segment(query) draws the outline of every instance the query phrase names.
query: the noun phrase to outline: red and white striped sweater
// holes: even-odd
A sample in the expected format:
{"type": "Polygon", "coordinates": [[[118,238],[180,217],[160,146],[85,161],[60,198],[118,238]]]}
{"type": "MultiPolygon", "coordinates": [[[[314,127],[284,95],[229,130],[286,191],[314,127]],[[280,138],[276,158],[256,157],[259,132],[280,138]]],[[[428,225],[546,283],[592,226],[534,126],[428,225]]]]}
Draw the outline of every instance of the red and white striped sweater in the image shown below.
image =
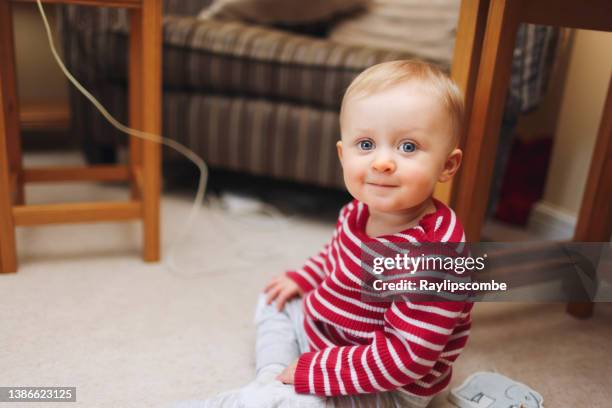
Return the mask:
{"type": "Polygon", "coordinates": [[[305,292],[303,302],[305,330],[311,351],[300,355],[295,374],[295,392],[330,396],[369,393],[382,391],[399,390],[422,396],[434,395],[446,387],[451,377],[452,365],[466,344],[471,323],[470,314],[472,302],[363,302],[361,296],[360,245],[364,242],[462,242],[466,239],[462,227],[452,210],[434,198],[436,212],[425,215],[416,226],[396,234],[373,238],[366,236],[365,227],[369,214],[367,205],[355,200],[342,208],[331,242],[317,255],[309,259],[301,270],[286,272],[305,292]]]}

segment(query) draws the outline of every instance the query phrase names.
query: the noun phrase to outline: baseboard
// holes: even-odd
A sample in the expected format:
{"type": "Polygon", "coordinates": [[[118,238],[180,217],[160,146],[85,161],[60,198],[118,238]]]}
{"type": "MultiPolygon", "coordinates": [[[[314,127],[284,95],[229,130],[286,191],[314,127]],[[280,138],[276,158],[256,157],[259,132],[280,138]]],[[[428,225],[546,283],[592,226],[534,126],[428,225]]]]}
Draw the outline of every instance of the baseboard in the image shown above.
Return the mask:
{"type": "Polygon", "coordinates": [[[529,218],[528,228],[531,232],[547,240],[567,240],[572,238],[574,233],[577,217],[573,214],[567,212],[545,201],[540,201],[534,205],[529,218]]]}

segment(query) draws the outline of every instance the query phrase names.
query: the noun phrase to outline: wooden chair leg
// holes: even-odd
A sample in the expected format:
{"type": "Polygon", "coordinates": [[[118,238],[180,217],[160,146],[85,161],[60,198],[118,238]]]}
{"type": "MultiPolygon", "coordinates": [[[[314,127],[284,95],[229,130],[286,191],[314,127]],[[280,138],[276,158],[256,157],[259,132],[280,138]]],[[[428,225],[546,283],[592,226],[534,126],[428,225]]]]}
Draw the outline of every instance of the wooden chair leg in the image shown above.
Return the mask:
{"type": "Polygon", "coordinates": [[[473,242],[479,241],[487,204],[500,126],[510,74],[513,51],[523,3],[521,0],[498,0],[490,3],[475,92],[464,145],[464,160],[456,181],[455,209],[465,228],[467,240],[473,242]]]}
{"type": "Polygon", "coordinates": [[[6,120],[10,114],[4,95],[4,79],[0,73],[0,93],[2,93],[0,100],[0,273],[16,272],[17,266],[15,231],[12,210],[12,188],[11,186],[9,164],[7,152],[7,137],[9,137],[9,132],[6,125],[6,120]]]}
{"type": "MultiPolygon", "coordinates": [[[[25,204],[25,191],[24,176],[22,160],[22,156],[20,132],[19,129],[6,139],[8,156],[9,166],[12,176],[11,184],[14,204],[19,205],[25,204]]],[[[20,126],[18,122],[16,126],[20,126]]]]}
{"type": "Polygon", "coordinates": [[[16,176],[14,179],[14,204],[24,204],[25,200],[20,132],[18,96],[16,87],[17,79],[15,69],[15,58],[11,6],[9,3],[6,10],[0,18],[0,23],[3,27],[2,39],[2,60],[5,65],[4,69],[7,82],[7,99],[12,107],[15,111],[15,116],[8,121],[8,125],[10,129],[9,136],[6,140],[10,172],[16,176]]]}
{"type": "MultiPolygon", "coordinates": [[[[590,166],[575,232],[573,240],[579,242],[609,242],[612,235],[612,101],[612,77],[609,83],[607,96],[590,166]]],[[[568,313],[579,318],[591,317],[593,311],[593,303],[569,303],[567,309],[568,313]]]]}
{"type": "MultiPolygon", "coordinates": [[[[4,120],[0,113],[0,273],[16,272],[17,268],[15,230],[12,211],[11,188],[9,174],[8,158],[6,152],[6,138],[7,134],[4,120]]],[[[0,107],[5,113],[4,101],[0,101],[0,107]]],[[[0,79],[0,88],[1,86],[2,79],[0,79]]]]}
{"type": "MultiPolygon", "coordinates": [[[[129,127],[136,129],[142,129],[142,119],[141,114],[142,98],[142,77],[141,73],[143,68],[142,61],[142,55],[139,48],[142,40],[142,28],[140,10],[130,10],[130,29],[134,34],[130,35],[129,66],[129,127]]],[[[134,136],[130,136],[129,142],[130,152],[129,157],[132,177],[131,188],[131,198],[141,200],[141,193],[140,188],[136,179],[137,175],[141,170],[142,162],[142,140],[134,136]]]]}
{"type": "MultiPolygon", "coordinates": [[[[138,48],[141,52],[141,84],[140,111],[143,130],[155,134],[161,134],[161,67],[162,37],[161,0],[151,0],[152,5],[142,8],[139,23],[141,29],[138,48]]],[[[161,154],[161,147],[157,142],[144,140],[136,143],[142,145],[142,194],[144,249],[144,261],[153,262],[160,260],[160,224],[161,154]]],[[[132,21],[137,20],[136,16],[132,17],[132,21]]]]}
{"type": "Polygon", "coordinates": [[[15,231],[12,212],[13,198],[13,190],[11,184],[11,156],[15,153],[14,142],[18,137],[18,103],[16,89],[16,79],[14,69],[14,56],[11,6],[9,1],[0,1],[0,62],[0,111],[0,272],[16,272],[17,266],[15,231]]]}

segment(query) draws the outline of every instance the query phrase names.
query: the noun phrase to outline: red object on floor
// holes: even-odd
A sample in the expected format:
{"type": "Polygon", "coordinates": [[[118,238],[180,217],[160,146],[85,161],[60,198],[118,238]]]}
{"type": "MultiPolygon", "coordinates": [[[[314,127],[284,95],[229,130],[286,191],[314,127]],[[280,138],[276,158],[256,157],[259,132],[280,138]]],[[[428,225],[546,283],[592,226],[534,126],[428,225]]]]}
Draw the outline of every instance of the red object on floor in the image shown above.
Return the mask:
{"type": "Polygon", "coordinates": [[[543,195],[552,147],[552,137],[547,136],[531,141],[522,141],[516,137],[508,161],[507,168],[504,178],[496,211],[495,218],[511,224],[526,225],[532,207],[543,195]]]}

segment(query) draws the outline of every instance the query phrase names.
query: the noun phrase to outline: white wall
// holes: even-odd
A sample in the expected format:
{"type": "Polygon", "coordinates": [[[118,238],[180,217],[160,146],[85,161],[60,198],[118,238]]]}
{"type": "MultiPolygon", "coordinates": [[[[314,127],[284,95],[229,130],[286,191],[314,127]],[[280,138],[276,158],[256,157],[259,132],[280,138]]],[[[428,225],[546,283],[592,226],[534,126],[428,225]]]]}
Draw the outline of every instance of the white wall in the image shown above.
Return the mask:
{"type": "MultiPolygon", "coordinates": [[[[558,114],[555,126],[556,131],[550,167],[543,199],[534,210],[536,224],[559,221],[559,225],[551,227],[561,229],[551,235],[555,238],[560,238],[561,230],[566,230],[561,235],[570,234],[579,211],[595,141],[612,72],[612,33],[576,29],[572,48],[569,55],[565,84],[555,84],[563,87],[558,104],[558,114]]],[[[536,229],[541,230],[542,225],[536,225],[536,229]]]]}
{"type": "MultiPolygon", "coordinates": [[[[49,48],[41,17],[36,4],[32,4],[13,2],[13,21],[15,36],[15,48],[19,98],[21,103],[67,103],[68,95],[67,82],[55,62],[49,48]]],[[[45,5],[45,11],[50,21],[53,32],[57,33],[55,26],[55,6],[45,5]]],[[[61,53],[61,43],[57,34],[55,40],[56,47],[61,53]]]]}

